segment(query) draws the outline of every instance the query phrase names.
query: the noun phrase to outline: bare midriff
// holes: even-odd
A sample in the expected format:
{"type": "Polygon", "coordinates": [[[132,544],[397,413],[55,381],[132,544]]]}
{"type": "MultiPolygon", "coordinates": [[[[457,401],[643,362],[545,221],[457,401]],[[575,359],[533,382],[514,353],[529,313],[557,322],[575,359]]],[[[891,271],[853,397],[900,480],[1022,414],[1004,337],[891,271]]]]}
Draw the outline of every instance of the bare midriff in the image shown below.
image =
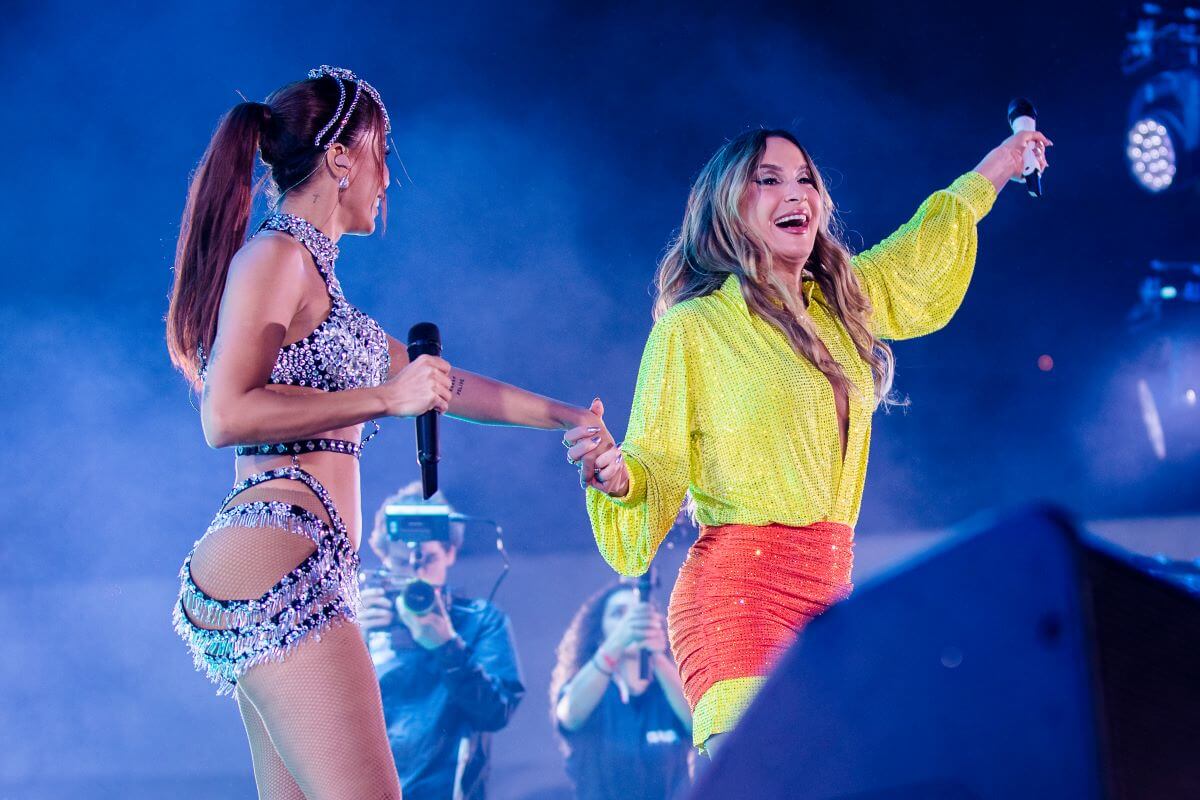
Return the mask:
{"type": "MultiPolygon", "coordinates": [[[[349,455],[327,452],[312,452],[298,456],[299,466],[314,476],[326,489],[347,529],[347,534],[355,548],[359,549],[361,538],[361,491],[358,459],[349,455]]],[[[240,482],[254,474],[292,465],[292,457],[284,455],[248,455],[235,458],[236,481],[240,482]]],[[[325,438],[359,442],[362,436],[364,425],[359,424],[287,438],[294,440],[325,438]]],[[[291,395],[320,394],[319,389],[286,385],[269,385],[266,390],[291,395]]]]}

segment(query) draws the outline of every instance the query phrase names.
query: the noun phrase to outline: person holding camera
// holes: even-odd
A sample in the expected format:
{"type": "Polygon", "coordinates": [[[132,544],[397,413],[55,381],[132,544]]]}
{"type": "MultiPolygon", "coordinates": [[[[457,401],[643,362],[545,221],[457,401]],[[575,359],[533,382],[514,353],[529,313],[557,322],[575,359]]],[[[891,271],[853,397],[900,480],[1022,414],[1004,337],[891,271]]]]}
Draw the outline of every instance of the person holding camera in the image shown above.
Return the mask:
{"type": "Polygon", "coordinates": [[[618,581],[595,593],[580,607],[559,644],[550,690],[552,714],[578,800],[664,800],[681,796],[691,782],[691,716],[676,666],[668,652],[664,617],[651,603],[640,601],[634,587],[618,581]],[[648,676],[641,676],[641,653],[649,653],[648,676]]]}
{"type": "Polygon", "coordinates": [[[388,737],[407,800],[484,800],[491,735],[506,726],[525,693],[508,616],[486,600],[454,596],[447,587],[447,577],[463,541],[463,522],[448,522],[449,507],[440,493],[423,502],[418,481],[385,501],[377,513],[369,544],[383,563],[383,570],[365,575],[359,623],[365,633],[378,676],[388,737]],[[389,531],[388,510],[405,506],[430,509],[435,504],[445,505],[445,516],[429,515],[433,521],[422,533],[389,531]]]}

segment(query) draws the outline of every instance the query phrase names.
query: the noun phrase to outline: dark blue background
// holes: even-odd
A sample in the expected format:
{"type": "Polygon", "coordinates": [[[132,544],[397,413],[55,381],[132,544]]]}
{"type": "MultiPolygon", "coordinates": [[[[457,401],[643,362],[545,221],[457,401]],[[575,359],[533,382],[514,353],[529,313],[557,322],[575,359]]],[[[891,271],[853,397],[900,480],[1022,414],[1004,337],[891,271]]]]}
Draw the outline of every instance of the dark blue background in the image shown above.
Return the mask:
{"type": "MultiPolygon", "coordinates": [[[[1016,93],[1032,97],[1054,142],[1045,198],[1035,203],[1011,186],[983,222],[976,278],[957,319],[941,334],[897,345],[899,389],[912,399],[909,410],[878,418],[860,529],[867,532],[942,525],[984,508],[1044,495],[1093,518],[1197,510],[1195,408],[1166,410],[1168,458],[1153,457],[1132,389],[1147,340],[1124,323],[1147,259],[1197,257],[1196,200],[1149,197],[1129,180],[1121,153],[1130,83],[1118,70],[1126,25],[1118,4],[1001,3],[770,4],[750,2],[664,6],[544,3],[208,3],[191,5],[39,3],[10,8],[0,34],[0,127],[7,143],[0,223],[7,280],[0,307],[4,512],[11,528],[0,544],[0,578],[11,583],[65,570],[91,577],[171,574],[231,482],[232,456],[205,448],[190,391],[168,365],[162,333],[174,243],[187,181],[218,118],[243,95],[258,99],[321,62],[351,67],[379,87],[394,119],[396,149],[412,179],[391,193],[387,235],[344,241],[339,273],[349,297],[400,336],[417,320],[437,321],[453,363],[582,404],[600,394],[617,435],[624,429],[641,348],[650,324],[650,283],[657,259],[679,221],[691,178],[722,141],[753,125],[792,127],[826,173],[857,248],[871,244],[905,221],[924,197],[966,171],[1006,135],[1005,106],[1016,93]],[[1042,353],[1054,357],[1052,372],[1037,369],[1042,353]]],[[[574,474],[564,465],[557,435],[445,423],[442,486],[460,509],[504,521],[513,553],[592,546],[574,474]]],[[[390,421],[363,460],[366,508],[415,476],[411,422],[390,421]]]]}

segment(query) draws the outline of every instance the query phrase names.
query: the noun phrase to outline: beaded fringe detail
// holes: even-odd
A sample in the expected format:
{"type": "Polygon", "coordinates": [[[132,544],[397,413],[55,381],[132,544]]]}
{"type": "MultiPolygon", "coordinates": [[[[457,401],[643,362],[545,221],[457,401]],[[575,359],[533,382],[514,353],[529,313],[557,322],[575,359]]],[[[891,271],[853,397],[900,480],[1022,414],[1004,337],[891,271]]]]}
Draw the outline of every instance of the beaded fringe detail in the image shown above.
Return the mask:
{"type": "Polygon", "coordinates": [[[292,466],[253,475],[235,486],[205,533],[229,527],[274,528],[304,536],[316,543],[316,550],[259,598],[248,600],[219,600],[204,593],[193,581],[190,568],[194,547],[180,570],[181,591],[173,612],[174,628],[190,648],[196,668],[217,684],[217,694],[232,694],[238,678],[254,665],[283,660],[306,636],[318,637],[338,619],[355,620],[358,606],[358,555],[347,536],[345,526],[324,487],[311,474],[292,466]],[[261,501],[225,507],[236,495],[260,483],[280,477],[304,482],[323,504],[333,525],[301,507],[278,501],[261,501]]]}

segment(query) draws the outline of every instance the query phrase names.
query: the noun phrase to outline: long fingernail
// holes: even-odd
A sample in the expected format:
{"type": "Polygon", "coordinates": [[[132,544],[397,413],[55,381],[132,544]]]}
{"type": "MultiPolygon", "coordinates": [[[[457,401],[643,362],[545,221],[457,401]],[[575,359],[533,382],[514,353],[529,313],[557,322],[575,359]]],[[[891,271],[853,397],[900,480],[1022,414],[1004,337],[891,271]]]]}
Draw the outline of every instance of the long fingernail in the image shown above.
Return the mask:
{"type": "Polygon", "coordinates": [[[594,427],[589,427],[585,430],[589,433],[598,433],[601,429],[600,427],[592,426],[594,427]]]}
{"type": "Polygon", "coordinates": [[[596,436],[591,439],[592,443],[596,444],[600,443],[601,439],[601,437],[600,436],[596,436]]]}

